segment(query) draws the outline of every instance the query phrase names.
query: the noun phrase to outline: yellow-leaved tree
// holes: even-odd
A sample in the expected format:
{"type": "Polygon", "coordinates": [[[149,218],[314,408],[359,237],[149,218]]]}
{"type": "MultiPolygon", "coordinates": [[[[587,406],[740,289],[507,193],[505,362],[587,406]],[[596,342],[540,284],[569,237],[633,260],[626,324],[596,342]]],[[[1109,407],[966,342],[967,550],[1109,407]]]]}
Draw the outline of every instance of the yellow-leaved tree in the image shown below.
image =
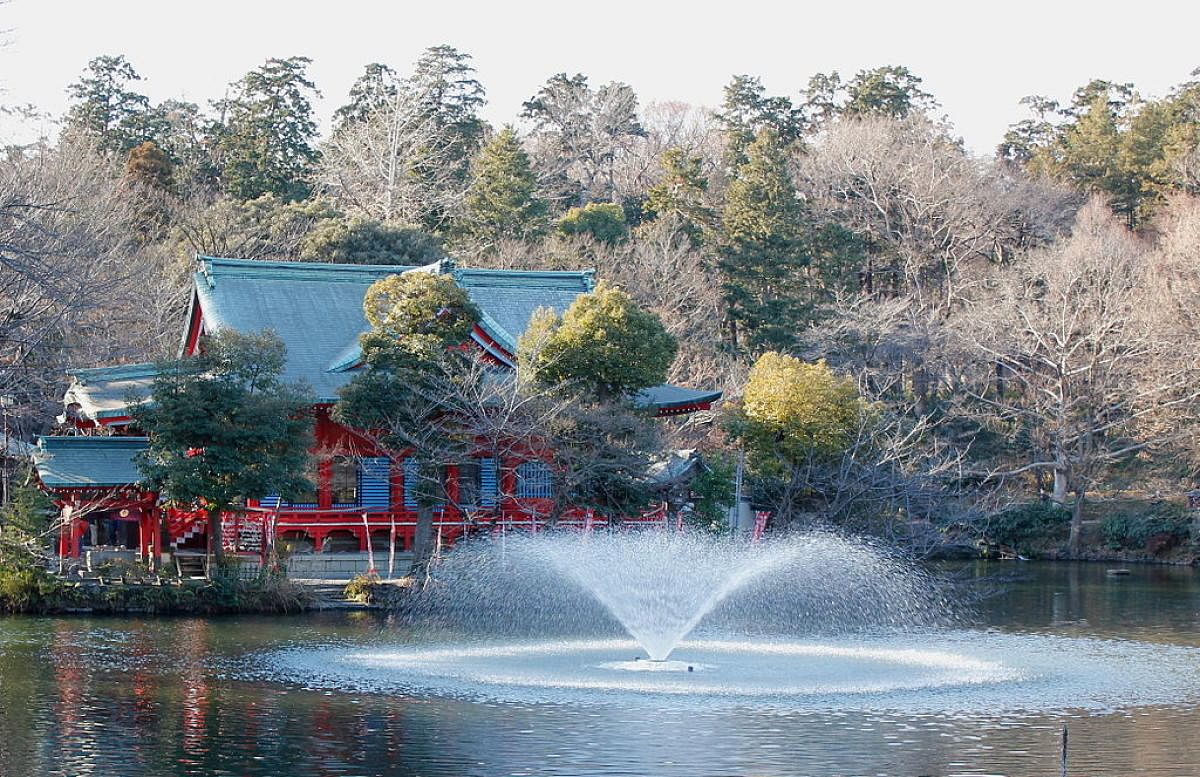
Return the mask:
{"type": "Polygon", "coordinates": [[[787,469],[813,462],[823,462],[839,457],[849,449],[872,414],[870,405],[862,399],[853,380],[838,375],[822,361],[813,363],[775,352],[766,352],[756,361],[750,372],[739,414],[734,421],[734,431],[744,441],[757,469],[781,475],[787,469]]]}

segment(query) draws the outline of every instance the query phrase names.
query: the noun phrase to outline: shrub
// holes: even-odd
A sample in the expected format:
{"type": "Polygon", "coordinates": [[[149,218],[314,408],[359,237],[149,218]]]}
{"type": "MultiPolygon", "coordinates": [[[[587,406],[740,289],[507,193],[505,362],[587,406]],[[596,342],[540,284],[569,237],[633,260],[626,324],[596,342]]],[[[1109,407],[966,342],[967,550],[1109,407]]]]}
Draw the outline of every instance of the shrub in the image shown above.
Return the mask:
{"type": "Polygon", "coordinates": [[[571,208],[560,219],[557,224],[558,231],[564,235],[589,235],[598,242],[612,244],[623,240],[628,234],[628,227],[624,210],[620,205],[613,203],[590,203],[582,207],[571,208]]]}
{"type": "Polygon", "coordinates": [[[367,604],[371,602],[377,588],[381,584],[378,574],[371,572],[358,575],[351,579],[344,589],[344,596],[347,600],[367,604]]]}
{"type": "Polygon", "coordinates": [[[1069,532],[1070,514],[1068,510],[1049,502],[1036,502],[1013,506],[993,518],[986,533],[987,539],[1000,545],[1010,547],[1018,553],[1031,554],[1043,549],[1047,546],[1065,541],[1069,532]]]}
{"type": "Polygon", "coordinates": [[[717,533],[725,531],[728,524],[726,510],[732,507],[736,496],[735,475],[735,466],[726,456],[715,455],[707,459],[706,464],[695,477],[690,486],[694,509],[687,517],[689,523],[710,532],[717,533]]]}
{"type": "Polygon", "coordinates": [[[0,610],[7,612],[25,612],[38,611],[55,606],[61,586],[57,579],[44,570],[32,567],[0,567],[0,610]]]}
{"type": "Polygon", "coordinates": [[[1117,514],[1106,517],[1101,523],[1100,530],[1105,545],[1112,550],[1142,550],[1156,554],[1185,542],[1190,537],[1190,519],[1186,511],[1176,505],[1160,504],[1153,507],[1150,512],[1141,514],[1117,514]]]}

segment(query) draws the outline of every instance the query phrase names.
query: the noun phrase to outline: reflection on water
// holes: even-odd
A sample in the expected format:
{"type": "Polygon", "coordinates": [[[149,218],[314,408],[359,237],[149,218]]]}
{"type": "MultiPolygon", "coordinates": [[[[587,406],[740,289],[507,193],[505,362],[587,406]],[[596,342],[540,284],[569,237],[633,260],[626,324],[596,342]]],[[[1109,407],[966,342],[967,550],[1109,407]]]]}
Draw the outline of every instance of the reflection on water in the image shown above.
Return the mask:
{"type": "MultiPolygon", "coordinates": [[[[856,775],[1057,774],[1056,738],[1065,719],[1071,727],[1072,775],[1200,775],[1200,711],[1188,708],[1135,708],[1118,714],[1020,717],[807,712],[773,713],[749,710],[484,703],[306,689],[301,684],[246,680],[245,662],[290,644],[372,645],[385,633],[389,643],[406,639],[381,618],[334,615],[288,619],[164,619],[150,620],[15,618],[0,620],[0,774],[7,775],[457,775],[856,775]]],[[[965,575],[990,582],[1014,574],[975,606],[981,624],[1008,631],[1051,633],[1075,637],[1112,637],[1200,647],[1200,575],[1189,569],[1134,568],[1130,577],[1108,578],[1102,565],[992,564],[967,567],[965,575]]]]}

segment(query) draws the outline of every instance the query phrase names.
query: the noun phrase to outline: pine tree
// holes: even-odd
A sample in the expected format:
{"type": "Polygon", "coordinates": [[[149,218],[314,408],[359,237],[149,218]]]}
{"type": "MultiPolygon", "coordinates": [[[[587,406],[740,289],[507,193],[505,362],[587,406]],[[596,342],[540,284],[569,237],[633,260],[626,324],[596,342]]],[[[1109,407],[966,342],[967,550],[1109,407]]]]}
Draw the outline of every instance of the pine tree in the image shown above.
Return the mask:
{"type": "Polygon", "coordinates": [[[726,165],[732,170],[745,163],[747,150],[758,134],[766,129],[774,133],[779,144],[786,146],[798,141],[804,133],[804,120],[802,111],[794,106],[790,98],[783,96],[768,96],[759,78],[746,75],[736,75],[724,89],[724,99],[720,110],[714,112],[714,118],[724,133],[727,141],[725,156],[726,165]]]}
{"type": "Polygon", "coordinates": [[[473,180],[466,196],[466,221],[464,232],[478,240],[491,243],[506,238],[528,239],[544,234],[548,228],[546,203],[537,195],[537,183],[528,157],[522,149],[515,132],[511,127],[506,127],[483,147],[473,164],[473,180]]]}
{"type": "Polygon", "coordinates": [[[697,156],[688,155],[682,148],[671,148],[662,154],[661,163],[664,175],[660,182],[649,188],[644,208],[658,218],[676,218],[693,242],[700,243],[713,226],[715,216],[704,200],[708,190],[708,181],[703,172],[702,159],[697,156]]]}
{"type": "Polygon", "coordinates": [[[152,111],[147,97],[129,88],[129,84],[142,78],[122,55],[103,55],[92,59],[80,79],[66,88],[74,103],[65,117],[68,127],[94,137],[102,151],[126,153],[144,141],[154,139],[152,111]]]}
{"type": "Polygon", "coordinates": [[[349,92],[349,101],[334,112],[335,125],[339,128],[345,124],[364,121],[375,111],[397,96],[399,87],[395,71],[387,65],[376,63],[371,63],[365,66],[363,75],[356,79],[349,92]]]}
{"type": "Polygon", "coordinates": [[[276,493],[288,499],[313,488],[307,478],[312,422],[305,412],[313,398],[280,379],[285,363],[285,345],[272,333],[245,335],[226,330],[209,339],[202,354],[161,365],[153,386],[153,401],[134,410],[135,423],[149,436],[149,447],[137,463],[149,486],[182,504],[202,507],[208,514],[209,552],[219,560],[222,554],[221,514],[249,499],[276,493]]]}
{"type": "Polygon", "coordinates": [[[796,330],[810,313],[803,295],[801,274],[811,261],[804,228],[804,212],[787,169],[787,160],[777,135],[772,130],[764,130],[746,150],[747,161],[740,167],[736,178],[729,186],[722,221],[722,242],[718,264],[726,309],[728,332],[731,345],[757,351],[767,347],[786,348],[793,340],[796,330]]]}
{"type": "Polygon", "coordinates": [[[311,60],[305,57],[293,57],[285,59],[270,59],[232,85],[237,95],[213,103],[221,116],[213,131],[214,156],[221,171],[221,185],[229,195],[242,200],[251,200],[269,192],[287,200],[305,199],[310,192],[312,167],[320,155],[314,145],[317,129],[310,98],[320,95],[305,73],[311,60]]]}

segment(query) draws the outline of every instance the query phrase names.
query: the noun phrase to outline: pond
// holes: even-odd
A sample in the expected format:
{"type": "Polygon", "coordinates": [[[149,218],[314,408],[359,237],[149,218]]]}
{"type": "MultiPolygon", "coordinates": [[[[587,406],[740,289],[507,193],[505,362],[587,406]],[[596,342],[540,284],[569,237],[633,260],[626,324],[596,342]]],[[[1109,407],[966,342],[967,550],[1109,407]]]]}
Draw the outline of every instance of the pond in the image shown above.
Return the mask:
{"type": "Polygon", "coordinates": [[[0,620],[0,775],[424,775],[992,775],[1058,775],[1060,729],[1068,724],[1072,775],[1200,775],[1200,701],[1192,693],[1200,667],[1200,573],[1185,568],[1133,567],[1128,576],[1108,576],[1105,565],[982,562],[946,570],[990,593],[973,604],[972,638],[983,644],[1047,644],[1068,652],[1083,644],[1111,660],[1094,668],[1083,655],[1075,666],[1109,674],[1089,684],[1067,686],[1080,697],[1044,705],[1036,681],[1013,684],[993,711],[985,693],[970,703],[927,689],[923,705],[864,702],[853,707],[745,703],[699,704],[667,694],[629,694],[615,700],[577,695],[413,691],[340,679],[310,659],[323,651],[418,652],[430,638],[382,616],[361,613],[207,619],[11,618],[0,620]]]}

